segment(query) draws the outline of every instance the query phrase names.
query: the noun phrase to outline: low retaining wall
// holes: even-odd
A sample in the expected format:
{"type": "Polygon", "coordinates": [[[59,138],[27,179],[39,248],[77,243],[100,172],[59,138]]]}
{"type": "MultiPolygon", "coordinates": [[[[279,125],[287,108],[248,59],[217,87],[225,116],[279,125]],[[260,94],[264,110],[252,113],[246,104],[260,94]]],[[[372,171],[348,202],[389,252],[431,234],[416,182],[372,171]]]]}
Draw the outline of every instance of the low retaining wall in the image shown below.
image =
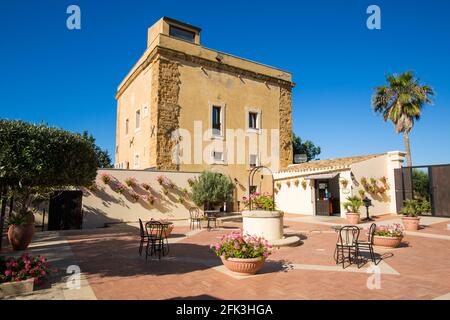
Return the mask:
{"type": "Polygon", "coordinates": [[[200,173],[190,172],[173,172],[130,170],[106,169],[100,169],[97,173],[96,184],[97,188],[89,190],[85,189],[83,197],[83,229],[104,227],[108,223],[131,222],[136,222],[139,218],[145,221],[152,218],[159,219],[181,220],[189,218],[189,207],[195,206],[190,199],[190,193],[191,189],[187,179],[192,179],[200,175],[200,173]],[[159,176],[163,176],[169,179],[174,184],[174,188],[160,185],[156,178],[159,176]],[[117,182],[119,182],[126,186],[126,191],[121,194],[114,190],[117,182]],[[132,187],[128,187],[125,182],[126,178],[135,178],[137,182],[136,186],[132,187]],[[108,174],[113,178],[110,182],[105,184],[101,179],[102,174],[108,174]],[[153,205],[149,204],[145,198],[149,196],[153,196],[155,200],[153,205]],[[151,186],[148,191],[142,187],[142,182],[151,186]],[[136,202],[131,195],[139,195],[139,199],[136,202]],[[183,193],[183,189],[187,189],[189,194],[183,193]],[[164,193],[164,187],[166,189],[167,194],[164,193]]]}

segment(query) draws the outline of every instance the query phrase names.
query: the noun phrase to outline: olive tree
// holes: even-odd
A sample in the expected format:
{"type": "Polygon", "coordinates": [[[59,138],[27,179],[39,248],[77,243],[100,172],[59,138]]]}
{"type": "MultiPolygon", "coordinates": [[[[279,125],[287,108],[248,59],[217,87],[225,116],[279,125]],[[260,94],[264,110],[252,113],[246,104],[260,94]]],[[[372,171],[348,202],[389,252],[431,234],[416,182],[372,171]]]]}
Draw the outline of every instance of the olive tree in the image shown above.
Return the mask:
{"type": "Polygon", "coordinates": [[[56,128],[49,127],[43,124],[37,125],[24,122],[0,119],[0,195],[2,200],[0,226],[0,231],[3,230],[5,216],[6,200],[15,198],[9,203],[19,206],[19,214],[26,214],[31,201],[37,195],[44,193],[48,194],[57,188],[63,188],[75,186],[90,186],[95,179],[99,162],[91,143],[83,139],[81,135],[56,128]]]}
{"type": "Polygon", "coordinates": [[[208,171],[203,171],[199,177],[194,180],[192,187],[192,199],[197,206],[203,206],[207,210],[211,208],[212,206],[216,206],[225,202],[231,201],[233,196],[234,186],[230,178],[220,173],[208,171]]]}

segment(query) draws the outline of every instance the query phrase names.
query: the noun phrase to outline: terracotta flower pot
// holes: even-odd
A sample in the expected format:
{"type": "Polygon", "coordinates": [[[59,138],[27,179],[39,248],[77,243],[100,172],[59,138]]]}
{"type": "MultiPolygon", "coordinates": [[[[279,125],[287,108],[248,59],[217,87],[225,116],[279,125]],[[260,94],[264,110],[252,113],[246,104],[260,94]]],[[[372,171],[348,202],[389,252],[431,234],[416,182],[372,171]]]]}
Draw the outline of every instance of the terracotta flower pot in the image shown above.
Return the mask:
{"type": "Polygon", "coordinates": [[[410,231],[417,231],[419,228],[420,218],[416,217],[403,217],[402,219],[403,225],[405,230],[410,231]]]}
{"type": "Polygon", "coordinates": [[[349,224],[359,224],[360,220],[360,214],[358,213],[346,213],[346,217],[349,224]]]}
{"type": "Polygon", "coordinates": [[[231,258],[225,259],[225,257],[221,256],[222,262],[226,268],[235,273],[242,275],[252,275],[261,269],[266,259],[262,258],[253,258],[245,259],[231,258]]]}
{"type": "Polygon", "coordinates": [[[395,248],[399,246],[403,238],[404,237],[392,237],[378,236],[374,236],[373,240],[373,244],[376,246],[388,247],[395,248]]]}
{"type": "Polygon", "coordinates": [[[35,231],[34,223],[30,223],[25,225],[11,225],[8,230],[8,239],[14,250],[25,250],[30,244],[35,231]]]}

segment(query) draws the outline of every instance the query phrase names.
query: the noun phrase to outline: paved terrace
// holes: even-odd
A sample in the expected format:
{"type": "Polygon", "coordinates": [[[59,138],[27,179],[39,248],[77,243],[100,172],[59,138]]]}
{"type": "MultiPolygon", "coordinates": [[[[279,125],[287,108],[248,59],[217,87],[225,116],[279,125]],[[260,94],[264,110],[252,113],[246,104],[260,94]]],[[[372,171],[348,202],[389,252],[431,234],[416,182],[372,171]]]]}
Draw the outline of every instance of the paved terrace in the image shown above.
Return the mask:
{"type": "MultiPolygon", "coordinates": [[[[299,235],[303,242],[301,246],[276,249],[258,275],[247,277],[234,276],[225,269],[218,258],[209,250],[209,244],[216,242],[222,235],[242,226],[239,219],[224,220],[218,230],[191,230],[185,225],[177,225],[170,238],[170,254],[160,260],[150,257],[148,261],[138,255],[138,225],[117,225],[109,228],[94,230],[38,233],[29,251],[33,254],[46,254],[54,265],[62,270],[53,276],[47,288],[14,299],[178,299],[182,298],[205,299],[400,299],[450,299],[450,232],[447,228],[450,219],[424,218],[424,227],[417,232],[406,233],[402,247],[395,249],[375,248],[376,254],[384,259],[378,264],[381,275],[381,288],[370,290],[367,286],[371,264],[367,262],[360,270],[353,266],[342,269],[341,265],[336,265],[333,259],[336,234],[330,227],[336,224],[346,224],[344,219],[330,217],[319,218],[285,215],[285,233],[299,235]],[[70,265],[78,265],[81,269],[81,289],[68,289],[65,284],[68,278],[65,269],[70,265]]],[[[399,221],[398,216],[386,216],[378,219],[377,223],[386,224],[399,221]]]]}

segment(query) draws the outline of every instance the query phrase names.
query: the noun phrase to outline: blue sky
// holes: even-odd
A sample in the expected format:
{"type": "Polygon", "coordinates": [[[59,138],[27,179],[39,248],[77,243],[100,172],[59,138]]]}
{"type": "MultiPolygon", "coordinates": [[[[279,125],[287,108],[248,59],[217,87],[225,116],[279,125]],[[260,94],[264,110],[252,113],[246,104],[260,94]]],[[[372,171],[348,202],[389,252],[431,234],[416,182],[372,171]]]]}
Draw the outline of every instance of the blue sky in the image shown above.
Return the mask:
{"type": "Polygon", "coordinates": [[[450,118],[450,0],[413,1],[348,0],[342,1],[241,1],[173,1],[39,0],[30,1],[17,0],[0,2],[0,68],[1,72],[0,83],[1,96],[0,117],[37,122],[44,121],[51,125],[79,132],[87,130],[93,134],[101,146],[114,155],[116,110],[114,96],[117,86],[145,49],[148,27],[162,16],[168,16],[202,27],[202,42],[204,46],[291,71],[296,85],[293,94],[293,119],[295,132],[322,147],[321,158],[364,154],[404,149],[402,136],[395,134],[392,124],[383,122],[371,109],[370,100],[374,87],[384,83],[385,74],[414,70],[423,82],[432,85],[437,93],[434,105],[425,109],[422,120],[417,123],[411,135],[413,164],[450,163],[450,131],[448,123],[450,118]],[[81,30],[71,31],[66,28],[66,8],[71,4],[79,5],[82,13],[81,30]],[[366,8],[373,3],[381,7],[382,30],[371,30],[366,29],[366,8]]]}

